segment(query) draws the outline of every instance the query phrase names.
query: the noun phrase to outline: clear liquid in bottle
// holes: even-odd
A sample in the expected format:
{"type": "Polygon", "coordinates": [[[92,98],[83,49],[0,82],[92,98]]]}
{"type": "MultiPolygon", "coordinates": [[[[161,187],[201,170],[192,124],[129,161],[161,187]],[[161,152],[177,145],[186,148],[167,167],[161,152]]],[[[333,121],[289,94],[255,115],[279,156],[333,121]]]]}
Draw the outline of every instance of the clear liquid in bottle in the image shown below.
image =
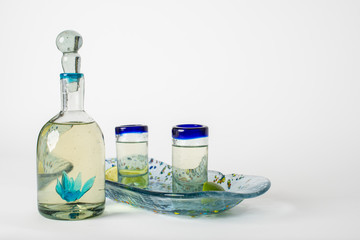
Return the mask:
{"type": "Polygon", "coordinates": [[[103,136],[101,130],[95,122],[85,123],[71,123],[59,124],[52,122],[48,122],[39,133],[38,148],[38,206],[41,213],[47,217],[59,219],[81,219],[100,214],[104,209],[104,165],[100,161],[104,159],[105,153],[103,136]],[[67,188],[66,184],[72,185],[67,188]]]}
{"type": "Polygon", "coordinates": [[[60,74],[61,86],[61,98],[62,108],[59,114],[46,123],[39,133],[37,145],[37,168],[38,190],[38,209],[40,214],[48,218],[66,220],[79,220],[99,215],[104,211],[105,201],[105,174],[104,170],[105,160],[105,151],[103,135],[98,125],[84,110],[84,81],[83,74],[79,73],[80,67],[80,55],[76,52],[82,46],[82,37],[75,31],[64,31],[57,36],[57,48],[63,52],[62,65],[65,73],[60,74]]]}

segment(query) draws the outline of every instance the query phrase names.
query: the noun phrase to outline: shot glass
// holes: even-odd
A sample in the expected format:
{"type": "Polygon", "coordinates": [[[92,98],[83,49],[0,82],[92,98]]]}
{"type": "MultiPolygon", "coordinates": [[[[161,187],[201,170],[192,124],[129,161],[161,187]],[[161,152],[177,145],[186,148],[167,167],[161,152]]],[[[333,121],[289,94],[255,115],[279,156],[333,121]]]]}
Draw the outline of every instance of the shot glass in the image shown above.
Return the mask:
{"type": "Polygon", "coordinates": [[[195,124],[180,124],[182,125],[177,125],[172,128],[172,163],[173,185],[173,192],[193,192],[202,191],[203,184],[207,181],[208,165],[208,127],[203,125],[195,124]]]}
{"type": "Polygon", "coordinates": [[[118,178],[121,183],[142,188],[148,187],[148,127],[145,125],[122,125],[115,128],[116,140],[117,163],[118,171],[118,178]]]}

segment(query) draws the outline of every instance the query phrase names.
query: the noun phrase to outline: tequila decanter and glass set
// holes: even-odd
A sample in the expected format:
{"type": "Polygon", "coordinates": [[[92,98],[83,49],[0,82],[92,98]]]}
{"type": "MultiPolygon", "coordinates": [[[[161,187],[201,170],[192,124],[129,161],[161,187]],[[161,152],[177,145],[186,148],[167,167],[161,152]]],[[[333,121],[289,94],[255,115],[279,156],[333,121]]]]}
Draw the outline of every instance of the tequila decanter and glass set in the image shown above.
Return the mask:
{"type": "MultiPolygon", "coordinates": [[[[218,212],[213,204],[216,198],[196,200],[196,196],[211,196],[202,192],[203,186],[208,180],[208,127],[196,124],[186,124],[176,125],[172,130],[172,168],[164,163],[150,159],[151,166],[149,166],[148,151],[148,125],[122,125],[115,128],[116,146],[116,162],[117,182],[107,182],[111,185],[105,187],[105,150],[103,134],[99,126],[84,110],[84,74],[80,73],[81,56],[76,52],[81,48],[83,40],[80,34],[74,31],[68,30],[59,34],[56,40],[57,47],[63,54],[61,62],[64,73],[60,73],[61,93],[61,111],[44,125],[39,134],[37,144],[37,161],[38,209],[41,215],[51,219],[70,220],[79,220],[99,215],[104,211],[105,203],[105,189],[109,193],[115,193],[106,196],[116,200],[130,196],[129,201],[134,201],[134,206],[138,205],[150,209],[158,204],[165,204],[164,210],[168,209],[175,214],[179,214],[175,206],[181,207],[184,211],[193,205],[196,211],[201,214],[200,210],[208,211],[213,208],[214,212],[218,212]],[[125,192],[118,194],[119,185],[125,192]],[[151,192],[159,189],[165,192],[151,192]],[[175,197],[184,198],[178,202],[175,197]],[[166,184],[172,179],[171,185],[166,184]],[[133,189],[134,193],[129,192],[133,189]]],[[[258,184],[254,190],[257,195],[240,194],[241,199],[259,195],[267,191],[271,184],[266,178],[257,180],[258,184]]],[[[221,178],[221,173],[216,174],[212,172],[209,177],[214,182],[224,185],[225,175],[221,178]]],[[[240,201],[226,203],[224,195],[215,195],[220,198],[219,203],[224,204],[224,208],[236,206],[240,201]]],[[[239,181],[242,177],[234,178],[230,177],[227,184],[229,190],[232,181],[239,181]]],[[[228,201],[236,195],[230,193],[228,201]]],[[[189,213],[193,214],[191,207],[189,213]]]]}

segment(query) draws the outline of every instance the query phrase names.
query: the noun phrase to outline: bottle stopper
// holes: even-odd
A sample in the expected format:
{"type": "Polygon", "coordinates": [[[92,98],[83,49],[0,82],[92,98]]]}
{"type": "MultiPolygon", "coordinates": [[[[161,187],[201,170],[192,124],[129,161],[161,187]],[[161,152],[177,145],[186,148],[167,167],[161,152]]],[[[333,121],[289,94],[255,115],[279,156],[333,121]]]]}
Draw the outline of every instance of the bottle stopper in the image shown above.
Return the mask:
{"type": "Polygon", "coordinates": [[[81,35],[75,31],[71,30],[67,30],[62,32],[57,36],[56,41],[56,45],[57,47],[63,54],[61,61],[64,73],[80,73],[81,60],[81,56],[78,54],[78,50],[81,48],[83,41],[81,35]]]}

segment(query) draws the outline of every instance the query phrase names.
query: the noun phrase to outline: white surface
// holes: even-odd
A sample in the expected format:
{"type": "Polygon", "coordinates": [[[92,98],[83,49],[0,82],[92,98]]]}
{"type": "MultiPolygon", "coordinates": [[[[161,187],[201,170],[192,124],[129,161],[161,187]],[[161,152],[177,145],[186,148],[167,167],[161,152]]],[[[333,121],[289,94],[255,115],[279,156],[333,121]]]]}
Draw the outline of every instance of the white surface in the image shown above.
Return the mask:
{"type": "Polygon", "coordinates": [[[4,1],[0,1],[1,136],[0,186],[1,190],[0,239],[71,239],[115,237],[119,239],[138,239],[143,236],[152,239],[193,239],[230,237],[234,239],[360,239],[360,213],[359,205],[360,115],[360,70],[360,3],[355,1],[136,1],[4,1]],[[115,156],[114,126],[121,124],[140,123],[149,125],[149,155],[171,164],[171,126],[180,123],[199,123],[209,125],[210,131],[209,168],[228,173],[232,172],[267,176],[272,182],[272,187],[265,195],[242,203],[225,214],[209,218],[183,218],[159,215],[108,201],[105,215],[87,221],[73,222],[52,221],[41,217],[36,210],[36,189],[35,158],[37,134],[44,123],[59,111],[59,78],[61,53],[56,49],[55,40],[58,33],[66,29],[75,29],[83,35],[84,43],[80,51],[86,84],[85,108],[96,119],[105,134],[107,157],[115,156]]]}

